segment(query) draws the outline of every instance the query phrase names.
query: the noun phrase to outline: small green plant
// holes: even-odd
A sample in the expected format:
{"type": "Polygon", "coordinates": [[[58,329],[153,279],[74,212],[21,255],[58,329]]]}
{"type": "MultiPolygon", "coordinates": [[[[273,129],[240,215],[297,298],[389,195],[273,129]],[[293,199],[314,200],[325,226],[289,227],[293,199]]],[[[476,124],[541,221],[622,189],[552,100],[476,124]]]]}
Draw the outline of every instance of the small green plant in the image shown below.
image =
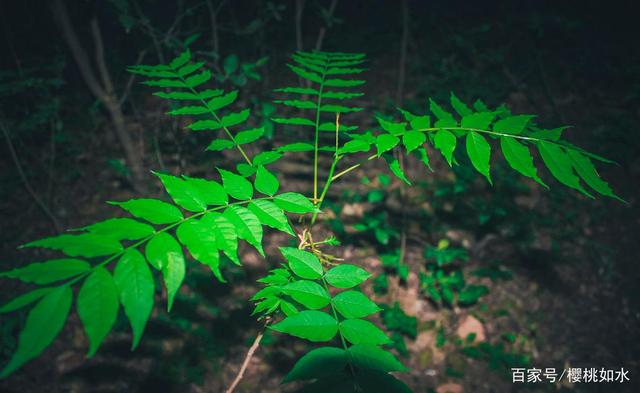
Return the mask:
{"type": "Polygon", "coordinates": [[[468,257],[466,250],[458,248],[450,247],[449,241],[443,239],[438,243],[437,247],[427,246],[425,249],[425,257],[427,261],[427,271],[420,274],[420,280],[422,288],[427,296],[438,304],[443,304],[452,305],[456,304],[463,305],[470,305],[476,303],[480,298],[489,292],[487,287],[483,285],[470,285],[466,283],[461,263],[467,261],[468,257]]]}
{"type": "Polygon", "coordinates": [[[405,335],[411,339],[415,339],[417,335],[417,318],[409,316],[403,311],[398,302],[395,302],[392,307],[387,305],[382,305],[382,312],[381,314],[383,323],[386,328],[391,334],[391,339],[393,342],[393,348],[397,350],[402,355],[407,357],[409,353],[404,338],[405,335]]]}
{"type": "MultiPolygon", "coordinates": [[[[529,148],[536,149],[553,176],[565,185],[591,198],[582,181],[596,192],[617,199],[610,187],[598,176],[592,160],[610,162],[561,139],[564,128],[542,129],[530,115],[512,115],[507,108],[490,109],[478,100],[471,108],[452,95],[450,100],[457,116],[429,99],[430,114],[414,114],[401,110],[402,120],[377,119],[382,131],[359,131],[357,126],[345,120],[349,113],[363,111],[348,101],[364,94],[351,89],[366,83],[355,76],[364,72],[365,54],[317,52],[295,52],[288,67],[298,76],[309,83],[307,87],[286,87],[275,91],[279,97],[273,102],[286,108],[286,114],[272,118],[276,124],[308,130],[309,137],[249,156],[246,146],[260,141],[266,131],[252,121],[250,108],[230,109],[240,93],[207,87],[213,74],[186,51],[167,64],[133,66],[130,71],[148,78],[143,83],[158,90],[153,95],[178,103],[168,114],[188,118],[188,131],[217,134],[206,149],[213,152],[236,149],[241,159],[233,171],[217,168],[217,179],[154,173],[169,194],[170,200],[139,198],[109,203],[129,213],[133,218],[111,218],[61,235],[27,243],[23,248],[37,247],[60,251],[65,257],[28,265],[0,274],[39,286],[0,307],[2,314],[32,306],[20,335],[16,351],[0,373],[4,378],[41,353],[61,331],[74,303],[74,286],[79,286],[75,307],[89,339],[88,357],[94,355],[112,328],[121,305],[133,331],[132,348],[138,347],[155,300],[154,273],[161,276],[166,292],[167,307],[170,311],[185,277],[187,256],[210,269],[217,280],[224,283],[226,266],[243,264],[238,254],[238,242],[245,241],[264,257],[262,242],[265,228],[277,230],[298,238],[298,246],[279,248],[286,263],[261,280],[265,285],[255,297],[255,314],[272,330],[319,343],[327,343],[301,357],[284,381],[313,381],[301,391],[374,391],[407,392],[409,388],[389,373],[407,370],[394,356],[380,346],[390,341],[383,331],[365,319],[381,309],[356,287],[370,277],[369,273],[354,264],[342,262],[325,248],[336,245],[335,239],[313,242],[314,226],[324,207],[330,186],[364,164],[381,157],[395,176],[411,185],[392,151],[417,157],[428,166],[431,146],[441,153],[450,166],[462,161],[461,154],[455,154],[460,139],[474,168],[492,184],[490,165],[493,141],[513,169],[547,187],[538,174],[529,148]],[[280,189],[280,180],[269,166],[287,154],[311,154],[313,158],[313,186],[308,196],[280,189]],[[319,155],[328,155],[332,162],[325,178],[319,170],[319,155]],[[287,214],[303,215],[298,225],[291,225],[287,214]]],[[[446,267],[453,251],[440,249],[434,258],[446,267]]],[[[448,283],[448,287],[463,290],[464,285],[448,283]]],[[[435,272],[438,283],[448,278],[435,272]]]]}

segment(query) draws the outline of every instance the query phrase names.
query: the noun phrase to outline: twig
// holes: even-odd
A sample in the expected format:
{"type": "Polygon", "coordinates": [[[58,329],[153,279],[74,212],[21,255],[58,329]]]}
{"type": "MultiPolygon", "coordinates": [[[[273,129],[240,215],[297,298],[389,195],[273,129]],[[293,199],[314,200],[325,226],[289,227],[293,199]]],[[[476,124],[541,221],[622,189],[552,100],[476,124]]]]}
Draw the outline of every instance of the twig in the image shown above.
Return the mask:
{"type": "Polygon", "coordinates": [[[243,377],[251,359],[255,353],[258,348],[263,337],[270,320],[271,319],[267,318],[263,328],[256,337],[253,343],[249,349],[246,355],[242,365],[236,377],[232,383],[229,387],[225,392],[228,393],[232,393],[240,382],[243,377]]]}
{"type": "Polygon", "coordinates": [[[51,221],[57,233],[61,232],[61,226],[56,218],[53,214],[40,198],[32,187],[28,180],[20,162],[10,137],[8,130],[2,121],[0,121],[0,128],[5,138],[12,158],[25,188],[29,194],[44,213],[51,221]]]}
{"type": "MultiPolygon", "coordinates": [[[[323,42],[326,32],[328,28],[328,25],[324,25],[320,30],[317,39],[315,49],[316,51],[320,51],[322,47],[323,42]]],[[[332,0],[328,10],[328,15],[329,21],[327,22],[331,23],[331,17],[332,19],[336,8],[338,0],[332,0]]]]}

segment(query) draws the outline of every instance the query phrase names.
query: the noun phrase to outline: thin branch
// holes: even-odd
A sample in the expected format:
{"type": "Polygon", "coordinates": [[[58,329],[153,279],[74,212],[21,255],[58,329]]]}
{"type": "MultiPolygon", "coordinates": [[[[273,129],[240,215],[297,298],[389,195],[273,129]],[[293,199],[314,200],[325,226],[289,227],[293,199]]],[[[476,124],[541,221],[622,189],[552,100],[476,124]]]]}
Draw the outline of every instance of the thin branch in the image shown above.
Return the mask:
{"type": "Polygon", "coordinates": [[[54,215],[37,194],[31,185],[23,169],[10,137],[8,130],[5,125],[4,122],[0,121],[0,129],[1,129],[7,144],[10,154],[25,188],[34,201],[43,212],[51,221],[57,233],[60,233],[62,227],[54,215]]]}
{"type": "MultiPolygon", "coordinates": [[[[326,34],[327,28],[328,30],[328,25],[324,25],[320,30],[317,39],[315,48],[317,51],[321,50],[324,38],[326,34]]],[[[332,1],[329,7],[328,13],[329,23],[334,14],[338,1],[339,0],[332,0],[332,1]]]]}
{"type": "Polygon", "coordinates": [[[246,370],[251,360],[259,346],[270,320],[268,317],[263,327],[256,337],[253,343],[245,356],[245,358],[241,367],[233,382],[225,392],[226,393],[232,393],[240,382],[243,377],[246,370]]]}

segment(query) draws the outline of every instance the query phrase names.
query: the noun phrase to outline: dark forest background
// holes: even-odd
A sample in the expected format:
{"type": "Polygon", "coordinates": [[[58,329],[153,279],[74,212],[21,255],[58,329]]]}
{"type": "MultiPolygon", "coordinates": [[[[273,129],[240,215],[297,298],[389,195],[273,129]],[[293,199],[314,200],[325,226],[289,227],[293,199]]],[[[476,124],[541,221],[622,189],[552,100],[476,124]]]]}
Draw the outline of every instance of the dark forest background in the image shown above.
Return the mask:
{"type": "MultiPolygon", "coordinates": [[[[43,257],[35,251],[17,251],[19,244],[115,215],[117,210],[104,202],[142,195],[162,195],[149,170],[204,176],[230,164],[232,157],[203,151],[207,138],[184,130],[179,121],[166,117],[167,106],[125,70],[128,65],[165,63],[187,47],[214,70],[221,88],[241,88],[241,99],[270,132],[265,146],[306,137],[271,123],[273,88],[299,83],[284,64],[296,49],[364,52],[368,55],[366,94],[358,103],[368,109],[350,117],[364,129],[374,126],[374,113],[393,114],[397,105],[417,113],[426,113],[428,96],[445,103],[452,92],[469,103],[480,97],[492,107],[505,103],[516,113],[535,113],[545,126],[572,125],[565,134],[570,141],[618,163],[601,167],[601,174],[629,204],[606,199],[589,200],[554,183],[548,192],[518,178],[504,163],[498,163],[491,188],[465,164],[452,170],[434,158],[434,173],[427,173],[420,163],[404,162],[418,186],[405,191],[395,179],[373,176],[371,168],[346,178],[332,197],[334,215],[322,224],[343,240],[345,255],[378,273],[372,292],[386,309],[380,322],[393,334],[395,350],[412,372],[399,376],[417,392],[481,392],[552,391],[603,392],[638,391],[640,310],[638,257],[640,160],[640,63],[638,9],[634,1],[506,1],[274,0],[270,1],[180,0],[45,1],[25,0],[0,3],[0,272],[43,257]],[[470,305],[443,306],[426,299],[419,274],[444,240],[470,282],[485,286],[489,292],[470,305]],[[629,369],[631,381],[623,385],[575,383],[512,385],[509,368],[519,364],[541,368],[597,367],[629,369]]],[[[259,326],[251,317],[248,299],[257,288],[254,280],[277,262],[266,263],[247,249],[241,258],[247,269],[232,271],[232,285],[221,285],[204,272],[192,271],[171,315],[157,307],[138,351],[130,353],[128,326],[123,318],[95,358],[85,360],[86,341],[77,317],[72,317],[54,346],[11,377],[0,382],[0,392],[219,392],[233,378],[259,326]]],[[[279,381],[304,350],[304,343],[270,334],[253,360],[238,392],[285,392],[279,381]]],[[[308,191],[312,161],[283,161],[276,166],[287,188],[308,191]]],[[[0,316],[0,364],[14,351],[24,313],[0,316]]],[[[1,303],[27,287],[14,281],[0,280],[1,303]]],[[[281,239],[267,238],[268,251],[281,239]]]]}

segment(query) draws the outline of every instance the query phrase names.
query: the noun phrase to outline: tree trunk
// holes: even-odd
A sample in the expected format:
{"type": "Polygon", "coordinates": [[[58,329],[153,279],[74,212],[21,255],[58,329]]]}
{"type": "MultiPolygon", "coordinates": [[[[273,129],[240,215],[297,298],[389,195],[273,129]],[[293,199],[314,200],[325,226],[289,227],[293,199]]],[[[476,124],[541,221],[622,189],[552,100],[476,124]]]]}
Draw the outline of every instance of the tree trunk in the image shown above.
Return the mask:
{"type": "Polygon", "coordinates": [[[54,18],[62,33],[64,39],[70,50],[83,78],[89,89],[99,101],[103,104],[110,116],[116,136],[124,152],[126,162],[131,174],[131,184],[137,192],[146,192],[146,187],[144,166],[140,154],[136,150],[130,133],[126,126],[124,115],[122,111],[121,104],[115,93],[105,62],[102,37],[96,20],[92,20],[91,27],[95,48],[95,60],[100,81],[98,79],[85,50],[82,46],[70,21],[66,7],[62,0],[53,0],[51,5],[54,18]]]}

